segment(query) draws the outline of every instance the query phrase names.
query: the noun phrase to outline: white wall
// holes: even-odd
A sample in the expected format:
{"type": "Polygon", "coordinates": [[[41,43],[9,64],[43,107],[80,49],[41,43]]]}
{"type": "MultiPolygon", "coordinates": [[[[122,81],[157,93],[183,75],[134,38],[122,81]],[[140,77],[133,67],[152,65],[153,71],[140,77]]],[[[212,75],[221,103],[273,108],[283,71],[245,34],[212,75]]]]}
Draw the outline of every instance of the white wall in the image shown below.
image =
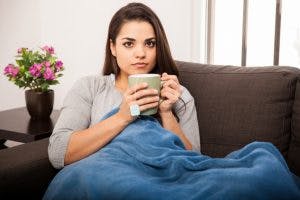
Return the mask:
{"type": "Polygon", "coordinates": [[[36,46],[40,43],[41,39],[41,31],[40,6],[40,0],[19,1],[21,0],[0,0],[0,69],[0,110],[8,109],[8,108],[20,106],[25,105],[24,94],[23,90],[18,89],[18,87],[7,80],[3,74],[3,70],[5,66],[9,63],[14,62],[14,57],[16,53],[17,48],[24,46],[36,46]]]}
{"type": "MultiPolygon", "coordinates": [[[[109,21],[114,13],[122,6],[132,1],[124,0],[113,0],[109,1],[89,0],[0,0],[0,90],[0,110],[4,110],[25,105],[24,94],[24,90],[19,88],[7,80],[3,73],[4,67],[9,63],[13,62],[16,51],[19,47],[37,48],[46,44],[54,46],[57,56],[64,62],[65,68],[64,75],[60,80],[60,85],[50,87],[55,90],[55,108],[59,109],[61,106],[66,93],[70,88],[76,79],[85,75],[101,73],[104,56],[105,43],[109,21]]],[[[195,62],[200,60],[200,49],[197,44],[200,40],[200,10],[200,5],[198,0],[145,0],[141,1],[151,7],[157,14],[160,18],[167,34],[171,48],[172,54],[175,59],[195,62]]]]}

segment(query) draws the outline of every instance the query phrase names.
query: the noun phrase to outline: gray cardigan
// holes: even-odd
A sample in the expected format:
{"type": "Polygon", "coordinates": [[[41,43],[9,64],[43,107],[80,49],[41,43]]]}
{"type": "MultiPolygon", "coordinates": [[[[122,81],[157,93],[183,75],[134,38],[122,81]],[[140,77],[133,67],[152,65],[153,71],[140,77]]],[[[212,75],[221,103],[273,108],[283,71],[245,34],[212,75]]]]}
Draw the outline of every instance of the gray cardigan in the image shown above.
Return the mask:
{"type": "MultiPolygon", "coordinates": [[[[50,137],[50,141],[48,151],[50,161],[54,167],[59,169],[64,167],[64,159],[70,136],[74,131],[83,130],[99,122],[104,115],[121,104],[122,99],[122,95],[115,87],[115,76],[112,74],[108,76],[90,76],[84,77],[77,81],[67,95],[64,101],[59,118],[50,137]]],[[[193,150],[200,151],[200,141],[197,116],[193,98],[187,89],[182,86],[183,92],[181,96],[186,105],[181,101],[176,102],[174,106],[175,111],[179,118],[179,122],[182,129],[187,138],[192,142],[193,150]]]]}

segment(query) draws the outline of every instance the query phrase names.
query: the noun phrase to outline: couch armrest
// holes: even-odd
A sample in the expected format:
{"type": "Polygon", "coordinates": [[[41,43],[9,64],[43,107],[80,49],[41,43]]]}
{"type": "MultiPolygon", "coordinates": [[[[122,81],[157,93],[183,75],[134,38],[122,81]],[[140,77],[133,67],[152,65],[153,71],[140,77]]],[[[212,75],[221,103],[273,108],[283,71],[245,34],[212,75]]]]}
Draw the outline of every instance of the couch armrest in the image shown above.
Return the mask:
{"type": "Polygon", "coordinates": [[[6,149],[0,150],[0,197],[7,197],[13,199],[13,197],[20,197],[30,199],[41,199],[48,185],[57,172],[52,166],[49,161],[48,156],[47,150],[49,141],[49,137],[45,139],[41,140],[6,149]]]}

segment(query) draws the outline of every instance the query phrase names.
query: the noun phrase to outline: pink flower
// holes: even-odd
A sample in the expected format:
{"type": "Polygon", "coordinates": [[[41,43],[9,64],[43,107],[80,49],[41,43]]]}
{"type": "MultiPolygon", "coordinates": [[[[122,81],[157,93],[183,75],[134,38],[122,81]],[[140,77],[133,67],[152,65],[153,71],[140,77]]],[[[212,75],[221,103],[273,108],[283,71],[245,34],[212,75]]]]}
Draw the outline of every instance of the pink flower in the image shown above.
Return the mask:
{"type": "Polygon", "coordinates": [[[13,64],[9,64],[5,67],[4,71],[4,75],[10,74],[11,70],[14,66],[13,64]]]}
{"type": "Polygon", "coordinates": [[[55,79],[54,72],[50,69],[52,68],[47,67],[45,70],[44,75],[43,73],[43,77],[47,80],[54,80],[55,79]]]}
{"type": "Polygon", "coordinates": [[[52,64],[48,61],[46,61],[43,63],[46,67],[50,67],[51,65],[52,64]]]}
{"type": "Polygon", "coordinates": [[[6,66],[4,70],[4,75],[6,75],[10,76],[15,77],[17,76],[19,72],[19,68],[18,68],[11,64],[10,64],[6,66]]]}
{"type": "Polygon", "coordinates": [[[59,60],[57,62],[56,60],[55,67],[57,72],[60,71],[63,66],[63,62],[59,60]]]}
{"type": "Polygon", "coordinates": [[[53,53],[54,55],[54,49],[51,45],[50,47],[46,45],[47,46],[42,47],[43,50],[52,55],[53,53]]]}
{"type": "Polygon", "coordinates": [[[30,74],[35,77],[40,77],[41,74],[42,64],[33,64],[29,69],[30,74]]]}

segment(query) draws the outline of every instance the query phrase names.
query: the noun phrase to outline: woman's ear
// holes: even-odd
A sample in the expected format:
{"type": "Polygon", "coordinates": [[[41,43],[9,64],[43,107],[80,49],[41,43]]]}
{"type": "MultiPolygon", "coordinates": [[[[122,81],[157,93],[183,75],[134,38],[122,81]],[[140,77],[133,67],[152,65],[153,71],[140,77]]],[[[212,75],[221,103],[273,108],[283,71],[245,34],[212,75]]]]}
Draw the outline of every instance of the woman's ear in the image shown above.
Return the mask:
{"type": "Polygon", "coordinates": [[[116,57],[116,48],[112,40],[110,38],[110,49],[113,56],[116,57]]]}

